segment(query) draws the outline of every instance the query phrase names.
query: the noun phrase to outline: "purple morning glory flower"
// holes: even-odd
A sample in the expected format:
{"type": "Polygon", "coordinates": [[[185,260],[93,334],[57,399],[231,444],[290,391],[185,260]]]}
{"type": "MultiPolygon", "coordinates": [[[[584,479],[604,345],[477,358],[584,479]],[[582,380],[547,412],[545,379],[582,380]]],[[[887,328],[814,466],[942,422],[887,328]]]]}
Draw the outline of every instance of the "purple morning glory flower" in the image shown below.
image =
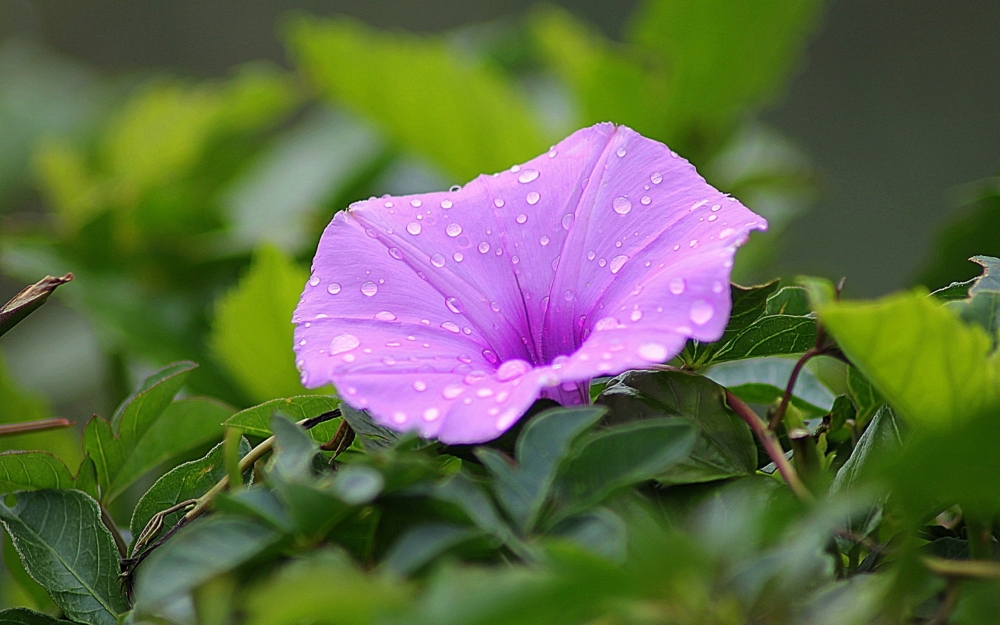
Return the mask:
{"type": "Polygon", "coordinates": [[[367,410],[382,425],[450,443],[474,443],[493,439],[510,427],[540,395],[566,404],[587,403],[591,378],[664,362],[680,352],[689,337],[708,342],[720,338],[731,311],[728,284],[735,251],[753,229],[767,229],[765,220],[706,183],[686,160],[626,127],[606,123],[578,131],[541,156],[498,174],[480,176],[465,186],[444,192],[365,200],[336,215],[320,240],[311,275],[294,315],[297,363],[307,388],[333,383],[348,404],[367,410]]]}

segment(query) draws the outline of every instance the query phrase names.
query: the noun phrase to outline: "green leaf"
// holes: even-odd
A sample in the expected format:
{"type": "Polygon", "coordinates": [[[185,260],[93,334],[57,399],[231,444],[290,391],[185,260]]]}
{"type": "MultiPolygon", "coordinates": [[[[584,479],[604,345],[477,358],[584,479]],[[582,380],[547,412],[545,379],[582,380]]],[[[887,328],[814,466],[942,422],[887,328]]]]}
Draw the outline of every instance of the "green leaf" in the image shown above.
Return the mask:
{"type": "Polygon", "coordinates": [[[328,20],[298,19],[289,28],[288,42],[299,65],[324,96],[345,106],[381,127],[403,149],[424,156],[460,183],[484,172],[500,171],[541,153],[551,142],[542,135],[527,104],[513,86],[489,66],[457,51],[440,37],[379,32],[349,19],[328,20]]]}
{"type": "MultiPolygon", "coordinates": [[[[204,494],[227,474],[223,459],[223,444],[219,443],[203,458],[181,464],[166,473],[156,481],[150,489],[140,498],[133,511],[130,524],[130,529],[132,537],[138,537],[154,515],[184,501],[198,498],[204,494]]],[[[179,511],[165,517],[163,527],[167,529],[173,526],[184,512],[179,511]]],[[[252,449],[246,439],[241,438],[239,452],[241,459],[252,449]]]]}
{"type": "Polygon", "coordinates": [[[61,620],[49,615],[25,608],[12,608],[0,612],[0,625],[69,625],[70,621],[61,620]]]}
{"type": "Polygon", "coordinates": [[[14,548],[11,538],[7,532],[0,532],[2,535],[3,563],[10,578],[29,598],[35,608],[49,610],[57,609],[45,589],[29,575],[21,561],[20,556],[14,548]]]}
{"type": "Polygon", "coordinates": [[[663,483],[672,484],[702,482],[753,473],[757,467],[757,452],[753,437],[745,423],[726,406],[724,389],[708,378],[676,371],[661,372],[633,371],[621,375],[610,382],[597,402],[609,407],[608,423],[618,424],[638,420],[651,420],[655,423],[678,423],[692,430],[692,446],[687,452],[654,477],[663,483]]]}
{"type": "Polygon", "coordinates": [[[769,298],[766,307],[766,315],[790,315],[801,316],[808,315],[811,311],[809,304],[808,294],[805,288],[797,286],[789,286],[781,289],[769,298]]]}
{"type": "Polygon", "coordinates": [[[857,411],[857,422],[862,427],[869,422],[883,404],[884,400],[874,388],[865,376],[853,367],[849,367],[847,373],[847,387],[857,411]]]}
{"type": "Polygon", "coordinates": [[[157,420],[131,450],[125,461],[112,480],[107,496],[108,500],[113,500],[148,471],[181,453],[221,438],[223,430],[223,422],[233,414],[233,408],[214,400],[202,398],[190,398],[176,401],[169,405],[157,420]]]}
{"type": "Polygon", "coordinates": [[[17,502],[12,508],[0,504],[0,522],[10,534],[27,571],[47,590],[53,600],[71,620],[90,625],[117,625],[117,617],[128,608],[118,585],[118,553],[111,535],[102,522],[98,505],[92,498],[78,491],[48,491],[22,491],[16,494],[17,502]]]}
{"type": "Polygon", "coordinates": [[[512,466],[508,459],[493,449],[482,447],[476,450],[476,455],[493,475],[493,490],[499,502],[521,532],[526,533],[531,530],[553,485],[557,469],[571,451],[573,442],[584,432],[593,426],[607,410],[602,407],[589,406],[576,408],[558,408],[546,411],[530,420],[521,433],[516,443],[515,456],[518,465],[512,466]]]}
{"type": "Polygon", "coordinates": [[[690,340],[685,350],[685,359],[692,364],[702,365],[712,361],[715,354],[726,346],[761,317],[766,312],[768,300],[777,290],[779,286],[779,281],[775,280],[765,284],[747,287],[734,284],[730,285],[732,307],[726,329],[718,341],[710,343],[703,343],[690,340]]]}
{"type": "Polygon", "coordinates": [[[983,270],[982,276],[976,279],[975,283],[970,289],[970,296],[975,297],[978,293],[986,291],[992,292],[996,292],[1000,291],[1000,258],[985,256],[973,256],[970,260],[982,266],[983,270]]]}
{"type": "Polygon", "coordinates": [[[443,483],[436,486],[433,491],[434,497],[442,501],[449,502],[459,507],[466,516],[479,528],[506,541],[512,538],[510,530],[501,518],[489,497],[480,485],[474,481],[464,473],[457,473],[443,483]]]}
{"type": "Polygon", "coordinates": [[[282,536],[273,529],[256,521],[241,517],[215,516],[205,519],[200,519],[179,532],[155,551],[138,569],[135,587],[136,610],[152,609],[173,597],[189,591],[210,579],[243,564],[277,543],[282,536]]]}
{"type": "Polygon", "coordinates": [[[174,397],[180,390],[190,372],[199,365],[193,362],[181,361],[167,366],[147,377],[137,390],[132,393],[118,408],[112,417],[111,422],[115,432],[126,448],[131,448],[137,443],[172,402],[174,397]]]}
{"type": "Polygon", "coordinates": [[[215,304],[215,318],[209,342],[213,353],[219,362],[254,401],[262,402],[276,398],[300,395],[304,392],[294,363],[292,314],[309,274],[275,247],[266,244],[255,253],[250,269],[237,286],[220,298],[215,304]]]}
{"type": "Polygon", "coordinates": [[[59,458],[46,452],[34,451],[12,451],[0,453],[0,492],[7,492],[23,490],[66,489],[74,487],[74,480],[67,467],[59,458]]]}
{"type": "Polygon", "coordinates": [[[358,436],[365,450],[370,452],[391,447],[400,437],[399,433],[375,423],[365,411],[355,409],[346,404],[341,404],[341,408],[343,417],[358,436]]]}
{"type": "Polygon", "coordinates": [[[1000,291],[987,291],[983,290],[976,293],[971,300],[955,301],[949,302],[948,306],[957,311],[961,317],[966,323],[980,327],[992,338],[993,347],[997,347],[998,335],[1000,331],[1000,291]]]}
{"type": "Polygon", "coordinates": [[[654,418],[611,427],[586,437],[578,444],[575,454],[558,477],[559,489],[568,510],[575,512],[586,509],[600,502],[619,488],[658,478],[687,457],[694,447],[699,433],[692,424],[676,418],[654,418]]]}
{"type": "Polygon", "coordinates": [[[284,480],[305,480],[310,476],[313,460],[319,452],[318,444],[309,437],[305,430],[281,415],[274,415],[271,420],[271,427],[275,437],[275,449],[274,456],[268,467],[269,473],[284,480]]]}
{"type": "Polygon", "coordinates": [[[400,576],[410,576],[452,548],[467,542],[485,536],[484,532],[477,529],[446,523],[429,523],[412,528],[394,543],[382,562],[382,567],[400,576]]]}
{"type": "Polygon", "coordinates": [[[903,442],[904,428],[890,406],[883,405],[872,420],[862,435],[848,460],[838,471],[831,488],[831,493],[851,490],[854,486],[873,474],[873,467],[902,446],[903,442]]]}
{"type": "Polygon", "coordinates": [[[26,287],[5,304],[0,307],[0,336],[6,333],[37,309],[41,307],[55,289],[59,286],[74,279],[71,273],[61,278],[56,278],[52,276],[47,276],[38,282],[26,287]]]}
{"type": "Polygon", "coordinates": [[[920,291],[889,296],[873,303],[832,303],[820,308],[822,322],[852,362],[876,388],[899,412],[900,416],[914,424],[939,428],[975,414],[996,401],[1000,391],[1000,358],[986,359],[992,347],[990,339],[980,328],[968,326],[939,302],[920,291]]]}
{"type": "Polygon", "coordinates": [[[258,485],[236,492],[222,492],[215,503],[218,510],[254,518],[262,521],[283,533],[290,533],[294,528],[293,522],[282,503],[270,488],[258,485]]]}
{"type": "Polygon", "coordinates": [[[107,501],[106,494],[110,492],[110,484],[125,462],[126,454],[126,449],[121,440],[115,435],[109,422],[96,415],[85,426],[83,436],[83,447],[88,457],[94,464],[103,500],[107,501]]]}
{"type": "Polygon", "coordinates": [[[739,359],[802,353],[814,346],[816,338],[816,320],[811,317],[784,315],[770,315],[762,317],[753,323],[728,343],[717,351],[713,358],[713,362],[722,362],[739,359]]]}
{"type": "MultiPolygon", "coordinates": [[[[276,412],[285,416],[295,422],[314,417],[341,407],[340,399],[332,396],[314,395],[308,395],[279,399],[275,399],[237,413],[225,422],[226,426],[236,428],[249,435],[264,437],[271,436],[271,418],[276,412]]],[[[338,418],[319,424],[308,431],[316,442],[324,443],[332,439],[340,423],[338,418]]]]}
{"type": "Polygon", "coordinates": [[[732,3],[725,0],[690,2],[683,0],[654,0],[644,4],[631,16],[627,39],[657,53],[671,71],[670,97],[660,105],[669,129],[662,138],[669,140],[694,127],[704,131],[729,124],[741,111],[772,98],[784,80],[814,24],[822,3],[817,0],[761,0],[750,3],[732,3]]]}
{"type": "MultiPolygon", "coordinates": [[[[720,385],[728,388],[746,402],[759,404],[769,404],[782,396],[796,362],[792,359],[776,357],[769,357],[721,363],[710,368],[704,375],[720,385]]],[[[802,369],[793,391],[792,402],[799,409],[811,414],[822,414],[829,411],[834,401],[834,396],[810,370],[802,369]]]]}

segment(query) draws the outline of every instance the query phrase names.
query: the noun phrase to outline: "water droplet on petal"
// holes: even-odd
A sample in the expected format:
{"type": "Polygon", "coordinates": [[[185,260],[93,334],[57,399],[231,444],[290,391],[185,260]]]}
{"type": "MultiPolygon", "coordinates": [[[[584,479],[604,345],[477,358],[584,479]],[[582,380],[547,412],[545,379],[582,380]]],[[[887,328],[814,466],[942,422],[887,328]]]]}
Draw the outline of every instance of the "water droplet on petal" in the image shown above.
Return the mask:
{"type": "Polygon", "coordinates": [[[391,417],[394,422],[401,425],[405,423],[407,419],[405,412],[401,411],[395,411],[391,417]]]}
{"type": "Polygon", "coordinates": [[[631,321],[636,322],[640,320],[642,318],[643,314],[641,310],[633,310],[630,316],[631,321]]]}
{"type": "Polygon", "coordinates": [[[331,356],[350,351],[360,346],[360,342],[357,337],[349,333],[343,333],[334,338],[330,343],[329,354],[331,356]]]}
{"type": "Polygon", "coordinates": [[[667,357],[667,351],[666,347],[658,343],[644,343],[639,347],[638,354],[641,358],[649,362],[663,362],[667,357]]]}
{"type": "Polygon", "coordinates": [[[721,209],[721,205],[720,204],[716,204],[712,206],[711,211],[713,212],[717,212],[721,209]]]}
{"type": "Polygon", "coordinates": [[[653,172],[650,176],[650,181],[654,184],[660,184],[662,181],[662,174],[659,172],[653,172]]]}
{"type": "Polygon", "coordinates": [[[495,312],[500,312],[500,307],[498,303],[494,301],[490,302],[490,308],[495,312]]]}
{"type": "Polygon", "coordinates": [[[341,292],[341,285],[337,283],[331,283],[327,288],[328,294],[335,295],[341,292]]]}
{"type": "Polygon", "coordinates": [[[544,296],[540,301],[540,305],[541,309],[544,313],[548,308],[549,303],[550,299],[549,296],[544,296]]]}
{"type": "Polygon", "coordinates": [[[729,237],[733,235],[735,232],[735,230],[731,228],[725,228],[720,232],[719,237],[720,239],[724,239],[729,237]]]}
{"type": "Polygon", "coordinates": [[[511,258],[512,265],[513,264],[518,264],[520,260],[518,256],[517,255],[513,255],[511,258]]]}
{"type": "Polygon", "coordinates": [[[712,286],[712,291],[715,293],[721,293],[723,290],[723,285],[720,281],[715,281],[712,286]]]}
{"type": "Polygon", "coordinates": [[[524,224],[527,220],[527,215],[523,213],[518,215],[515,219],[515,221],[519,224],[524,224]]]}
{"type": "Polygon", "coordinates": [[[393,248],[389,248],[388,252],[391,257],[397,260],[402,260],[403,258],[402,252],[396,247],[391,247],[393,248]]]}
{"type": "Polygon", "coordinates": [[[389,311],[381,311],[375,315],[375,319],[385,321],[394,321],[397,319],[396,315],[389,311]]]}
{"type": "Polygon", "coordinates": [[[534,205],[538,203],[540,199],[540,194],[537,192],[531,191],[533,192],[528,193],[526,197],[526,202],[530,205],[534,205]]]}
{"type": "Polygon", "coordinates": [[[440,202],[440,207],[443,209],[448,209],[452,208],[453,204],[452,200],[446,199],[445,199],[440,202]]]}
{"type": "Polygon", "coordinates": [[[488,252],[490,248],[490,246],[488,242],[483,241],[478,245],[478,249],[480,253],[484,254],[488,252]]]}
{"type": "Polygon", "coordinates": [[[618,320],[612,317],[606,317],[599,320],[595,325],[595,329],[601,331],[615,329],[620,327],[618,320]]]}
{"type": "Polygon", "coordinates": [[[435,254],[431,256],[430,261],[433,266],[440,268],[444,266],[446,262],[444,256],[439,253],[435,253],[435,254]]]}
{"type": "Polygon", "coordinates": [[[542,236],[539,241],[539,242],[542,246],[546,246],[550,242],[550,238],[546,235],[542,235],[542,236]]]}
{"type": "Polygon", "coordinates": [[[485,348],[482,352],[483,357],[492,364],[494,364],[498,361],[498,357],[496,355],[493,351],[485,348]]]}
{"type": "Polygon", "coordinates": [[[503,362],[497,370],[497,379],[502,382],[509,381],[522,376],[529,371],[532,367],[529,362],[519,359],[514,359],[503,362]]]}
{"type": "Polygon", "coordinates": [[[487,398],[493,395],[493,390],[488,387],[481,387],[475,391],[476,396],[480,398],[487,398]]]}
{"type": "Polygon", "coordinates": [[[692,305],[690,315],[692,321],[698,325],[702,325],[708,322],[714,315],[714,309],[711,304],[703,300],[697,300],[692,305]]]}
{"type": "Polygon", "coordinates": [[[451,400],[456,398],[461,395],[465,391],[464,387],[456,385],[449,385],[442,390],[442,397],[446,399],[451,400]]]}
{"type": "Polygon", "coordinates": [[[391,208],[395,205],[390,201],[388,201],[384,203],[384,206],[387,208],[391,208]]]}
{"type": "Polygon", "coordinates": [[[651,198],[648,196],[642,196],[640,199],[640,203],[643,205],[649,205],[651,202],[651,198]]]}
{"type": "Polygon", "coordinates": [[[594,251],[590,251],[587,255],[588,260],[593,260],[596,258],[596,254],[594,251]]]}
{"type": "Polygon", "coordinates": [[[452,185],[454,186],[450,187],[449,191],[453,192],[457,192],[461,190],[462,189],[461,185],[452,185]]]}
{"type": "Polygon", "coordinates": [[[566,290],[563,295],[563,299],[568,302],[573,300],[575,296],[574,292],[570,290],[566,290]]]}
{"type": "Polygon", "coordinates": [[[440,327],[449,331],[456,334],[460,332],[459,326],[453,322],[449,321],[444,321],[440,327]]]}
{"type": "Polygon", "coordinates": [[[422,204],[421,200],[417,199],[413,199],[412,201],[411,199],[410,205],[415,208],[419,208],[422,204]]]}
{"type": "Polygon", "coordinates": [[[625,156],[627,152],[625,147],[619,147],[616,151],[616,155],[619,157],[623,157],[625,156]]]}
{"type": "Polygon", "coordinates": [[[616,274],[622,267],[629,258],[628,256],[624,255],[620,255],[612,258],[610,265],[610,269],[613,274],[616,274]]]}
{"type": "Polygon", "coordinates": [[[598,264],[600,267],[604,267],[607,263],[607,260],[603,257],[598,260],[598,264]]]}
{"type": "Polygon", "coordinates": [[[420,380],[418,380],[413,382],[412,386],[416,391],[421,392],[425,391],[427,388],[427,384],[420,380]]]}
{"type": "Polygon", "coordinates": [[[446,305],[450,311],[456,314],[461,314],[462,310],[461,302],[457,298],[453,297],[448,297],[446,300],[446,305]]]}
{"type": "Polygon", "coordinates": [[[615,212],[621,215],[626,215],[631,211],[632,205],[626,196],[619,196],[613,200],[613,208],[615,212]]]}
{"type": "Polygon", "coordinates": [[[451,223],[446,228],[446,233],[451,237],[456,237],[462,233],[462,229],[461,225],[456,223],[451,223]]]}
{"type": "Polygon", "coordinates": [[[529,183],[535,180],[539,177],[539,171],[532,169],[525,169],[518,177],[518,181],[523,184],[529,183]]]}
{"type": "Polygon", "coordinates": [[[558,255],[552,260],[551,265],[551,267],[552,271],[556,271],[559,265],[559,264],[561,257],[562,256],[558,255]]]}
{"type": "Polygon", "coordinates": [[[377,292],[378,288],[377,284],[371,281],[365,281],[361,286],[361,291],[365,296],[370,297],[374,296],[377,292]]]}
{"type": "Polygon", "coordinates": [[[575,219],[575,215],[571,213],[567,213],[569,214],[564,215],[561,221],[562,226],[566,231],[570,230],[574,223],[575,219]]]}
{"type": "Polygon", "coordinates": [[[425,410],[423,415],[424,420],[429,422],[434,420],[440,417],[440,410],[435,407],[430,407],[425,410]]]}
{"type": "Polygon", "coordinates": [[[686,281],[682,278],[675,278],[670,281],[669,286],[669,291],[675,295],[679,295],[683,293],[685,289],[686,285],[686,281]]]}
{"type": "Polygon", "coordinates": [[[717,220],[718,216],[714,214],[708,217],[708,221],[711,222],[713,222],[717,220]]]}
{"type": "Polygon", "coordinates": [[[698,242],[696,239],[690,240],[689,247],[693,248],[697,246],[698,242]]]}
{"type": "Polygon", "coordinates": [[[320,282],[320,278],[317,276],[312,276],[309,281],[310,286],[314,286],[312,287],[318,286],[320,282]]]}
{"type": "Polygon", "coordinates": [[[462,262],[464,259],[464,255],[460,252],[455,252],[453,255],[453,259],[457,262],[462,262]]]}
{"type": "Polygon", "coordinates": [[[407,232],[412,235],[416,235],[420,234],[421,230],[421,225],[416,222],[410,222],[406,227],[407,232]]]}
{"type": "Polygon", "coordinates": [[[505,204],[504,200],[500,198],[496,198],[493,202],[494,206],[498,208],[502,208],[505,204]]]}

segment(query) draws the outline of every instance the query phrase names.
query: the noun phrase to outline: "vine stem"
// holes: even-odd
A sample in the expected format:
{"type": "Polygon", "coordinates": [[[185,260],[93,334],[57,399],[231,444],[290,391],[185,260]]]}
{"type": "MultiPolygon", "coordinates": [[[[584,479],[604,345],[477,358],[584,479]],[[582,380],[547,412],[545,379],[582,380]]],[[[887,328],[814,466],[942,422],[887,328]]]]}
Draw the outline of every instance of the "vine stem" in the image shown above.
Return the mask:
{"type": "Polygon", "coordinates": [[[727,388],[725,394],[727,404],[746,422],[760,442],[785,482],[797,497],[803,502],[810,503],[814,501],[812,494],[808,490],[787,458],[775,434],[757,415],[751,408],[727,388]]]}
{"type": "Polygon", "coordinates": [[[24,433],[71,427],[75,422],[60,418],[49,418],[33,421],[4,424],[0,425],[0,436],[16,435],[24,433]]]}
{"type": "Polygon", "coordinates": [[[824,350],[818,346],[814,346],[805,352],[797,361],[791,373],[778,408],[773,414],[769,420],[767,426],[770,431],[776,431],[783,420],[792,396],[798,378],[806,363],[814,357],[823,354],[824,350]]]}

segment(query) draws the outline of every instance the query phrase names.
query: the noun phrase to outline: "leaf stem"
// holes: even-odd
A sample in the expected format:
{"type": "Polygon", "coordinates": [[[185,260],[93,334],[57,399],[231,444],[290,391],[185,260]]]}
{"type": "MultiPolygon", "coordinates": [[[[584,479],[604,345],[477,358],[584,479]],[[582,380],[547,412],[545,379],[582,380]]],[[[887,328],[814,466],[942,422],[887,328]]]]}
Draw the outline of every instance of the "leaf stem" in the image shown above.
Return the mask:
{"type": "Polygon", "coordinates": [[[789,462],[776,436],[748,405],[728,389],[725,389],[726,404],[746,422],[759,440],[781,476],[792,491],[801,501],[809,503],[814,501],[813,497],[789,462]]]}
{"type": "Polygon", "coordinates": [[[73,426],[75,422],[60,418],[50,418],[32,421],[4,424],[0,425],[0,437],[53,429],[65,428],[73,426]]]}
{"type": "Polygon", "coordinates": [[[805,364],[814,357],[822,354],[823,350],[819,346],[815,346],[804,352],[796,363],[791,373],[779,406],[771,416],[768,423],[768,429],[775,432],[782,422],[793,394],[794,388],[805,364]]]}
{"type": "Polygon", "coordinates": [[[102,504],[100,507],[101,519],[106,528],[110,531],[120,555],[120,559],[127,556],[127,545],[116,524],[105,507],[102,504]]]}

